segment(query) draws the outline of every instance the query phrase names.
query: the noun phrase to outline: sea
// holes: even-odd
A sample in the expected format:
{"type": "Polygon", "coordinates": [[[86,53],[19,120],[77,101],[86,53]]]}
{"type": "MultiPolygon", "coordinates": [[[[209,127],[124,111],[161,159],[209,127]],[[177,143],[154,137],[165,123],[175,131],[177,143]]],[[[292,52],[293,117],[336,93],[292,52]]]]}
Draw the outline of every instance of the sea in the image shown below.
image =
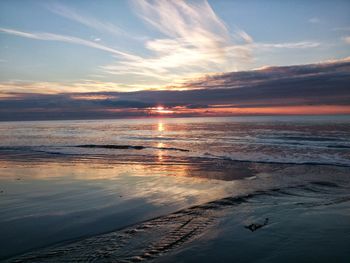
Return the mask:
{"type": "Polygon", "coordinates": [[[7,262],[135,262],[143,261],[166,262],[314,262],[350,262],[350,221],[350,116],[262,116],[183,118],[155,118],[139,119],[0,122],[0,260],[7,262]]]}

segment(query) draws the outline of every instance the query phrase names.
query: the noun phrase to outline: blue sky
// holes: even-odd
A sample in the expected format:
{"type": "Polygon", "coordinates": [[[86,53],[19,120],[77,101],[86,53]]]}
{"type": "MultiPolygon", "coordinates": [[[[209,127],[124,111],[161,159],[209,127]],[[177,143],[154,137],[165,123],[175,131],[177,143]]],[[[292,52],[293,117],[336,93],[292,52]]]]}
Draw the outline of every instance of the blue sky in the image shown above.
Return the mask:
{"type": "Polygon", "coordinates": [[[333,1],[233,1],[226,0],[206,1],[126,1],[120,0],[78,1],[2,0],[0,4],[0,89],[1,93],[16,92],[55,93],[68,92],[133,91],[148,89],[183,89],[184,83],[208,74],[257,69],[262,67],[316,63],[331,60],[338,60],[350,56],[350,2],[337,0],[333,1]]]}

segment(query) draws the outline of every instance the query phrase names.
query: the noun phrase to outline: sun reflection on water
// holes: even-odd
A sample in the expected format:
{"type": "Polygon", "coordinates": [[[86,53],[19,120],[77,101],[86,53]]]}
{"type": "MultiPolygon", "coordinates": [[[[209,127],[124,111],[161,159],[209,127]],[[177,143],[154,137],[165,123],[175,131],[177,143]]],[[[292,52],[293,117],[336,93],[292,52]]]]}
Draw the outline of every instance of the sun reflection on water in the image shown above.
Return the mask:
{"type": "Polygon", "coordinates": [[[165,129],[164,124],[161,122],[159,122],[158,125],[158,130],[159,132],[163,132],[165,129]]]}
{"type": "MultiPolygon", "coordinates": [[[[161,149],[159,149],[157,155],[158,153],[158,161],[161,162],[163,161],[163,150],[161,149]]],[[[164,143],[160,142],[157,144],[157,148],[162,148],[166,147],[164,145],[164,143]]]]}
{"type": "MultiPolygon", "coordinates": [[[[159,121],[158,124],[157,129],[159,134],[158,137],[163,137],[163,132],[165,131],[165,127],[162,121],[159,121]]],[[[162,149],[158,149],[157,155],[158,157],[158,161],[161,162],[163,161],[163,151],[162,149]]],[[[156,147],[159,148],[165,148],[164,143],[160,142],[159,141],[156,147]]]]}

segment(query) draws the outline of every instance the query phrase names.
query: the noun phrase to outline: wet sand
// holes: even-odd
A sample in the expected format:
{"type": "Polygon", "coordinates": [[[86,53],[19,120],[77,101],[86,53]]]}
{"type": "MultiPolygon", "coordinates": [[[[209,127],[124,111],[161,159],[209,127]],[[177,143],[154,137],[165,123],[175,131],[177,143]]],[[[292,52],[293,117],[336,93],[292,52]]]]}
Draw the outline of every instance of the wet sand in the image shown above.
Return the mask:
{"type": "MultiPolygon", "coordinates": [[[[156,259],[154,262],[292,262],[347,262],[350,257],[349,245],[350,239],[350,212],[349,197],[329,200],[322,199],[315,202],[316,197],[310,197],[314,192],[285,190],[285,194],[280,193],[275,196],[262,195],[228,210],[226,214],[218,220],[216,224],[203,233],[193,242],[187,244],[176,250],[156,259]],[[263,224],[265,218],[270,218],[267,225],[252,232],[244,227],[254,223],[263,224]]],[[[323,191],[327,191],[327,187],[321,187],[323,191]]]]}
{"type": "MultiPolygon", "coordinates": [[[[0,260],[23,253],[62,242],[67,242],[92,236],[122,228],[158,216],[167,214],[192,205],[198,204],[225,196],[232,183],[215,178],[224,178],[224,172],[220,172],[218,167],[209,169],[208,161],[203,160],[203,167],[188,160],[164,157],[160,165],[158,159],[146,158],[141,162],[139,156],[110,157],[88,156],[84,157],[55,155],[44,153],[30,154],[30,159],[21,151],[17,153],[6,153],[1,156],[0,167],[1,176],[0,181],[0,204],[1,208],[0,225],[0,260]],[[199,173],[202,177],[191,177],[199,173]]],[[[246,175],[237,173],[237,179],[246,175]]]]}
{"type": "Polygon", "coordinates": [[[282,262],[327,262],[334,261],[341,262],[350,257],[347,247],[349,243],[350,223],[349,168],[323,165],[290,165],[237,162],[202,158],[179,158],[162,156],[161,164],[150,157],[141,161],[139,156],[124,156],[117,159],[95,156],[78,157],[40,153],[29,160],[23,155],[17,159],[9,153],[1,157],[1,207],[5,208],[0,218],[1,222],[2,243],[1,256],[8,262],[131,262],[151,260],[157,262],[282,262]],[[246,228],[253,224],[263,226],[254,231],[246,228]]]}

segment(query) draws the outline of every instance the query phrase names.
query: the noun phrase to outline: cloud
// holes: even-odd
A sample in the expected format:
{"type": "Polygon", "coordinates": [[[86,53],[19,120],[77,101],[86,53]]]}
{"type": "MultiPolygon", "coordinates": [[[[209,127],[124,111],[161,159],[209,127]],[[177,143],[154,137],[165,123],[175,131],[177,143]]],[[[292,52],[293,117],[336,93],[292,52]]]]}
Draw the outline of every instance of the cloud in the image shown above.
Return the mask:
{"type": "MultiPolygon", "coordinates": [[[[256,70],[222,73],[203,76],[196,79],[189,80],[180,84],[183,89],[191,89],[195,90],[204,89],[215,89],[238,88],[251,88],[249,87],[262,84],[267,85],[273,82],[281,83],[282,82],[290,82],[297,79],[300,81],[315,78],[322,78],[330,74],[329,77],[335,77],[336,74],[348,76],[350,71],[350,57],[337,60],[332,60],[320,63],[314,64],[290,66],[278,67],[264,67],[256,70]]],[[[304,85],[302,89],[305,89],[304,85]]]]}
{"type": "MultiPolygon", "coordinates": [[[[253,55],[254,51],[270,52],[276,49],[302,49],[319,47],[320,43],[313,41],[306,41],[287,43],[268,43],[256,42],[252,36],[242,29],[236,27],[232,30],[219,18],[206,0],[190,1],[164,0],[134,0],[132,7],[139,17],[156,33],[157,37],[149,38],[143,41],[143,51],[138,53],[127,52],[102,43],[99,37],[91,36],[91,41],[77,37],[44,32],[28,32],[6,28],[0,28],[0,32],[26,38],[48,41],[57,41],[85,46],[109,52],[115,58],[113,62],[96,68],[97,75],[103,75],[106,79],[110,74],[121,78],[123,83],[119,83],[116,91],[120,90],[120,86],[130,87],[130,91],[136,90],[142,87],[147,89],[154,88],[160,88],[165,85],[180,89],[182,84],[190,78],[194,78],[204,74],[233,71],[249,68],[254,59],[253,55]]],[[[54,13],[88,27],[115,35],[123,33],[121,29],[113,24],[105,21],[101,21],[91,16],[79,12],[61,4],[52,4],[47,7],[54,13]]]]}
{"type": "MultiPolygon", "coordinates": [[[[215,13],[210,6],[207,1],[188,2],[171,0],[145,1],[134,1],[135,12],[148,24],[155,30],[161,33],[162,37],[145,40],[144,47],[149,53],[143,56],[124,52],[102,44],[98,41],[91,41],[72,36],[67,36],[50,33],[36,33],[4,28],[0,28],[0,32],[33,39],[41,40],[58,41],[87,46],[109,52],[117,57],[114,63],[100,67],[101,71],[106,74],[120,75],[124,77],[132,77],[136,85],[146,82],[168,83],[178,79],[196,75],[200,73],[228,71],[249,63],[251,56],[251,49],[244,44],[253,42],[252,37],[242,30],[238,30],[234,40],[227,27],[215,13]],[[234,41],[240,42],[238,45],[234,41]]],[[[74,10],[61,5],[51,5],[50,10],[60,15],[84,25],[100,30],[111,32],[117,31],[111,24],[99,21],[94,18],[79,14],[74,10]]]]}
{"type": "Polygon", "coordinates": [[[335,28],[331,29],[334,31],[350,31],[350,27],[337,27],[335,28]]]}
{"type": "Polygon", "coordinates": [[[242,30],[236,31],[241,43],[235,43],[235,39],[232,38],[229,30],[222,20],[218,17],[210,6],[207,1],[202,1],[190,2],[170,0],[150,1],[145,1],[134,1],[134,9],[141,19],[154,30],[161,34],[160,37],[147,40],[144,46],[150,55],[142,58],[131,61],[117,61],[113,64],[102,67],[104,71],[111,74],[124,75],[135,75],[168,81],[193,75],[198,73],[205,72],[232,70],[239,65],[247,63],[251,58],[250,48],[244,45],[252,42],[252,38],[242,30]]]}
{"type": "Polygon", "coordinates": [[[124,91],[135,91],[159,88],[158,86],[127,84],[112,82],[105,81],[87,80],[83,80],[76,82],[72,83],[66,82],[38,82],[18,81],[14,81],[0,82],[0,90],[4,93],[8,93],[14,91],[21,93],[32,93],[51,94],[75,92],[98,92],[109,91],[113,92],[124,91]]]}
{"type": "Polygon", "coordinates": [[[145,41],[145,48],[150,52],[150,56],[128,61],[117,61],[112,64],[101,67],[104,72],[116,75],[132,75],[134,82],[149,80],[155,81],[160,80],[164,83],[172,82],[173,86],[182,79],[194,77],[199,74],[237,70],[239,68],[249,67],[249,63],[253,60],[252,52],[256,50],[289,49],[301,49],[318,47],[321,43],[308,41],[292,43],[255,43],[253,37],[243,30],[238,28],[232,33],[222,20],[217,16],[207,1],[190,2],[170,0],[164,0],[156,1],[147,0],[143,1],[134,1],[135,11],[152,29],[160,32],[163,36],[145,41]]]}
{"type": "Polygon", "coordinates": [[[88,27],[101,31],[107,32],[116,35],[124,34],[123,30],[122,30],[117,26],[111,23],[107,22],[101,21],[91,16],[84,14],[83,15],[80,11],[79,13],[75,10],[66,6],[65,6],[61,4],[56,3],[52,4],[48,4],[47,7],[50,11],[56,14],[71,20],[79,23],[88,27]]]}
{"type": "Polygon", "coordinates": [[[311,18],[308,20],[308,21],[313,24],[317,24],[321,23],[321,20],[319,18],[315,17],[311,18]]]}
{"type": "Polygon", "coordinates": [[[47,94],[13,93],[10,89],[5,92],[0,93],[0,120],[22,119],[109,118],[113,118],[136,116],[148,116],[152,108],[160,104],[174,112],[173,116],[201,116],[208,113],[215,115],[226,114],[241,114],[265,112],[272,114],[280,112],[290,113],[296,112],[300,114],[307,111],[326,113],[350,113],[350,58],[323,63],[282,67],[266,67],[258,70],[224,73],[204,77],[184,83],[184,90],[144,90],[132,92],[94,92],[47,94]]]}
{"type": "Polygon", "coordinates": [[[278,49],[282,48],[291,49],[302,49],[318,47],[321,45],[319,42],[307,41],[302,41],[304,42],[280,43],[256,43],[255,46],[256,48],[265,49],[278,49]]]}
{"type": "Polygon", "coordinates": [[[4,28],[0,27],[0,32],[8,34],[32,39],[50,41],[55,41],[64,42],[68,43],[81,45],[101,50],[108,52],[119,57],[123,57],[125,59],[138,59],[138,57],[101,44],[91,41],[72,36],[68,36],[64,35],[50,33],[30,32],[26,32],[12,29],[4,28]]]}
{"type": "Polygon", "coordinates": [[[244,31],[239,29],[237,29],[235,35],[236,33],[236,38],[240,39],[238,38],[240,38],[244,40],[246,44],[247,43],[253,43],[253,38],[244,31]]]}

